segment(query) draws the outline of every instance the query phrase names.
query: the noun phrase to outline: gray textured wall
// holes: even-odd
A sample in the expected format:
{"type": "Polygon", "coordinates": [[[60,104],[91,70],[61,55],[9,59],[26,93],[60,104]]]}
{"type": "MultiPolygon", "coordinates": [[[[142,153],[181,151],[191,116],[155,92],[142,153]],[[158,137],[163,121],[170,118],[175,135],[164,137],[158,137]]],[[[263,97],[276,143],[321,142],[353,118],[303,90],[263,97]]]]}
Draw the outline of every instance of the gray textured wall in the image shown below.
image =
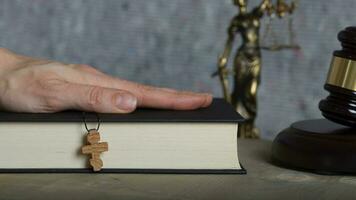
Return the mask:
{"type": "MultiPolygon", "coordinates": [[[[231,0],[65,0],[0,0],[0,45],[23,54],[53,59],[65,62],[91,64],[108,73],[127,79],[144,83],[196,91],[212,92],[216,96],[221,96],[220,86],[217,79],[210,78],[210,74],[215,70],[217,57],[222,51],[226,36],[225,28],[237,10],[231,5],[231,0]]],[[[297,39],[302,48],[301,52],[288,51],[274,52],[263,51],[262,85],[259,94],[259,111],[258,126],[262,129],[264,138],[272,138],[280,130],[296,120],[315,118],[321,116],[317,107],[318,101],[326,95],[322,88],[328,68],[332,51],[340,47],[335,37],[339,30],[349,25],[355,25],[355,17],[356,1],[352,0],[335,1],[331,0],[301,0],[299,9],[295,17],[295,26],[297,33],[297,39]]],[[[281,21],[276,26],[282,35],[288,32],[281,21]]],[[[257,1],[250,0],[250,5],[256,5],[257,1]]]]}

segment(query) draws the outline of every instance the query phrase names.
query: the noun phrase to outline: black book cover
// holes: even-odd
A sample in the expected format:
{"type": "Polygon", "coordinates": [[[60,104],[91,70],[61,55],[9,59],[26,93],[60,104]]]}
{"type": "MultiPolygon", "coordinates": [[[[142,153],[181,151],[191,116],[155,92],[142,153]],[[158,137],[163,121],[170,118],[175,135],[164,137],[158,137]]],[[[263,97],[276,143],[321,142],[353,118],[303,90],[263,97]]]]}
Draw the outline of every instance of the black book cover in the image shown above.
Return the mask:
{"type": "MultiPolygon", "coordinates": [[[[97,122],[99,117],[101,123],[110,122],[174,122],[193,122],[205,123],[213,122],[234,123],[238,123],[244,120],[242,116],[238,114],[232,106],[222,99],[214,99],[212,105],[208,107],[190,111],[180,111],[151,109],[138,109],[134,112],[129,114],[112,114],[102,113],[98,114],[92,113],[84,113],[80,111],[67,111],[55,113],[26,113],[0,112],[0,123],[7,122],[78,122],[82,123],[85,117],[86,122],[97,122]]],[[[246,170],[242,168],[241,170],[227,169],[146,169],[103,169],[98,173],[149,173],[172,174],[245,174],[246,170]]],[[[0,169],[0,173],[86,173],[93,171],[90,169],[29,169],[0,169]]]]}
{"type": "MultiPolygon", "coordinates": [[[[206,108],[202,108],[197,110],[185,111],[164,110],[154,109],[138,109],[134,112],[129,114],[98,114],[101,122],[230,122],[234,123],[243,121],[243,119],[235,110],[232,106],[222,99],[214,99],[212,105],[206,108]]],[[[75,111],[64,111],[66,112],[50,113],[22,113],[4,112],[0,112],[0,122],[83,122],[83,112],[75,111]]],[[[93,113],[84,113],[87,122],[97,122],[97,116],[93,113]]]]}

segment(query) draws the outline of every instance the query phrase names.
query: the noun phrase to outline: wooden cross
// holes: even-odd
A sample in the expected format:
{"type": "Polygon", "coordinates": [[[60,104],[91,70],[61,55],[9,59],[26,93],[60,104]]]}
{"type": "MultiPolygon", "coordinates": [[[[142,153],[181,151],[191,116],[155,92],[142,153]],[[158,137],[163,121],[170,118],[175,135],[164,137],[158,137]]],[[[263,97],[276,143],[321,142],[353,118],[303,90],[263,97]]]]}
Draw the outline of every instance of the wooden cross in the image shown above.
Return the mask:
{"type": "Polygon", "coordinates": [[[108,151],[108,144],[107,142],[103,142],[99,143],[100,139],[100,134],[97,130],[93,129],[91,130],[89,130],[89,132],[87,136],[87,139],[88,145],[83,146],[82,149],[82,153],[85,154],[91,154],[91,158],[89,161],[90,165],[93,167],[93,171],[100,171],[103,166],[103,162],[100,158],[100,154],[103,152],[108,151]]]}

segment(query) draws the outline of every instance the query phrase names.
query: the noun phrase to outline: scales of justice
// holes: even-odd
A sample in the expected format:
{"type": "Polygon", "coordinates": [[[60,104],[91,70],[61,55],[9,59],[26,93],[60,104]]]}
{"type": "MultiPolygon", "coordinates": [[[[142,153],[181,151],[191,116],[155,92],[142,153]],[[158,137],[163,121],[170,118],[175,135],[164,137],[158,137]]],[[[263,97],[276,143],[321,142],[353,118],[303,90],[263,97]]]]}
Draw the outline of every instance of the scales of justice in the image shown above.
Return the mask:
{"type": "Polygon", "coordinates": [[[247,9],[247,0],[233,0],[234,5],[237,6],[239,13],[233,18],[227,31],[228,35],[224,50],[218,61],[218,69],[212,76],[219,76],[223,90],[224,98],[235,107],[237,111],[247,120],[239,126],[239,137],[250,138],[259,138],[259,131],[255,126],[255,121],[257,114],[257,92],[260,84],[261,68],[261,49],[275,51],[285,49],[299,49],[299,47],[294,41],[294,37],[292,15],[296,7],[296,0],[288,4],[283,0],[277,0],[275,4],[270,0],[264,0],[256,7],[249,11],[247,9]],[[288,25],[288,44],[282,44],[277,41],[277,36],[275,30],[271,27],[273,18],[289,18],[288,25]],[[232,71],[227,68],[228,61],[234,44],[236,35],[241,35],[241,44],[237,51],[233,63],[232,71]],[[262,42],[260,35],[260,24],[261,20],[265,15],[270,19],[266,25],[265,32],[262,37],[262,42]],[[229,75],[233,76],[233,88],[230,92],[229,85],[229,75]],[[266,39],[272,40],[272,44],[263,44],[266,39]]]}

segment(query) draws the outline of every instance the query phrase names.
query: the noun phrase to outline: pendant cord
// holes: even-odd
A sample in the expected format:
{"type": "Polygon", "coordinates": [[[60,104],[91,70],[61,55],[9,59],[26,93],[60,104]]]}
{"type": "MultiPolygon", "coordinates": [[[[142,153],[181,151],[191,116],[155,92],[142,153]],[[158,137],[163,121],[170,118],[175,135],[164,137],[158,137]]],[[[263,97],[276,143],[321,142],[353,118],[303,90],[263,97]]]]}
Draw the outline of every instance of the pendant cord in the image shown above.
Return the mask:
{"type": "Polygon", "coordinates": [[[101,121],[99,116],[98,113],[95,113],[97,118],[97,125],[96,129],[89,129],[87,125],[86,117],[86,113],[84,112],[82,112],[83,120],[83,122],[87,131],[89,132],[90,130],[94,130],[99,131],[100,125],[101,125],[101,121]]]}

